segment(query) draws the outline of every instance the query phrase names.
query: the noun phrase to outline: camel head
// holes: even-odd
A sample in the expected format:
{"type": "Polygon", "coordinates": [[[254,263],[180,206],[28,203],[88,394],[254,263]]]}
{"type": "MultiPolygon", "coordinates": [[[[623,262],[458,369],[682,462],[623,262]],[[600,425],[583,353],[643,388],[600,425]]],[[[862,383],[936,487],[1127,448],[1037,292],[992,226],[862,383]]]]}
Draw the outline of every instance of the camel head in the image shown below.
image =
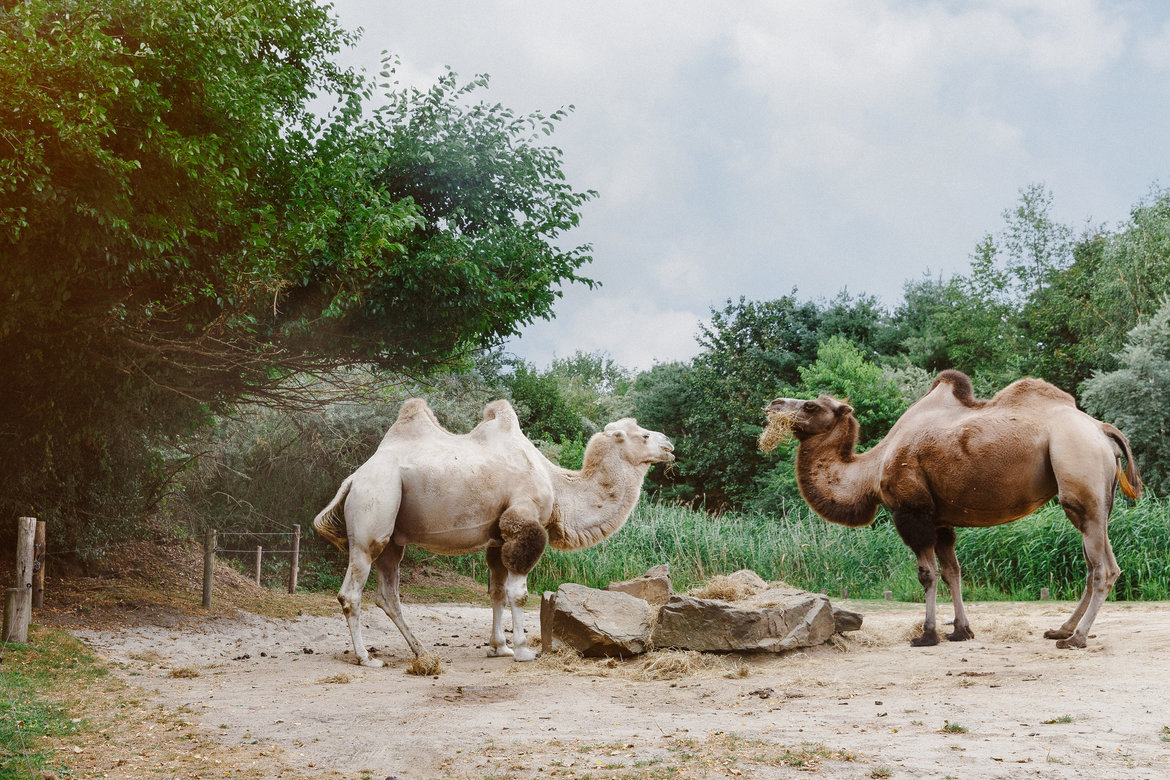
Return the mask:
{"type": "Polygon", "coordinates": [[[776,429],[791,432],[799,442],[829,431],[836,427],[838,423],[849,417],[854,410],[849,404],[829,396],[823,395],[816,399],[810,400],[783,398],[774,399],[764,410],[769,421],[765,434],[772,433],[769,438],[778,438],[776,429]]]}
{"type": "MultiPolygon", "coordinates": [[[[622,459],[635,466],[674,461],[673,444],[664,434],[641,428],[633,418],[623,418],[608,425],[591,439],[589,449],[595,449],[594,442],[600,444],[604,442],[607,446],[601,449],[618,451],[622,459]]],[[[590,459],[587,450],[586,461],[590,459]]]]}

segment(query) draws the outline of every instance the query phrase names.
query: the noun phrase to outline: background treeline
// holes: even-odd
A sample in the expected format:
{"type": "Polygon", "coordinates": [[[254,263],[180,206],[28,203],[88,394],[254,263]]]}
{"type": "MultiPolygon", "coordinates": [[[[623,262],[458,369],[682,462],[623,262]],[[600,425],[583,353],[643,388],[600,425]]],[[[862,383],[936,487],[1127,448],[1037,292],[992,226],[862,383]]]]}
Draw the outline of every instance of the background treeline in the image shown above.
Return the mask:
{"type": "MultiPolygon", "coordinates": [[[[1085,409],[1127,432],[1153,494],[1170,492],[1170,192],[1155,186],[1119,225],[1067,226],[1052,219],[1052,192],[1031,184],[972,250],[967,273],[909,279],[898,302],[844,289],[829,301],[792,293],[773,300],[730,300],[714,307],[697,334],[697,356],[636,373],[603,354],[576,353],[537,367],[498,349],[532,319],[551,317],[561,286],[579,281],[592,250],[563,240],[594,193],[568,185],[550,136],[565,112],[520,114],[484,98],[486,77],[465,82],[449,72],[428,90],[398,88],[392,58],[377,75],[339,69],[332,58],[354,38],[313,0],[179,0],[161,5],[148,0],[29,0],[0,7],[0,312],[0,516],[35,515],[52,523],[54,546],[83,561],[130,538],[197,535],[206,528],[259,533],[302,524],[308,561],[326,578],[340,563],[307,529],[343,477],[369,456],[405,397],[424,396],[451,430],[469,430],[491,398],[511,398],[530,437],[563,466],[577,466],[588,436],[613,419],[628,415],[673,437],[679,462],[650,474],[649,498],[688,517],[672,553],[685,558],[701,528],[746,528],[762,542],[807,514],[793,482],[790,448],[766,457],[755,448],[765,402],[781,394],[848,396],[861,422],[861,447],[871,446],[943,368],[963,369],[985,396],[1024,374],[1042,377],[1075,394],[1085,409]]],[[[1165,515],[1155,502],[1136,538],[1164,538],[1165,515]]],[[[884,545],[882,522],[852,538],[884,545]]],[[[796,551],[759,554],[798,569],[796,551]]],[[[13,532],[0,523],[0,544],[13,532]]]]}

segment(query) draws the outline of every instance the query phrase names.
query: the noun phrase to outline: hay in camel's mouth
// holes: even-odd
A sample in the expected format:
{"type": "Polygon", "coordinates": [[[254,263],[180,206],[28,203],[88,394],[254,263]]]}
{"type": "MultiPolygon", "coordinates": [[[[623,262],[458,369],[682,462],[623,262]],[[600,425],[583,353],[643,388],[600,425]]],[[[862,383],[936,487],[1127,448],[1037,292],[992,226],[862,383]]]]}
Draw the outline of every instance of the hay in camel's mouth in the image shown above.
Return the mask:
{"type": "Polygon", "coordinates": [[[795,412],[766,409],[767,425],[760,435],[758,441],[758,448],[765,453],[770,453],[781,443],[792,436],[793,428],[796,422],[797,416],[795,412]]]}

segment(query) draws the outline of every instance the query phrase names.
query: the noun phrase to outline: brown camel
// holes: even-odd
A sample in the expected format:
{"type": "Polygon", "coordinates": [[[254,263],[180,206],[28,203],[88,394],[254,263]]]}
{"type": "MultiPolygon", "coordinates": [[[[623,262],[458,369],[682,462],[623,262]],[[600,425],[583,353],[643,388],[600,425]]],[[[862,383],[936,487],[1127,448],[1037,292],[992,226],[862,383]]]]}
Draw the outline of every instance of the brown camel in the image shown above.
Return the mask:
{"type": "Polygon", "coordinates": [[[968,376],[950,369],[939,374],[930,391],[904,413],[881,442],[865,453],[855,453],[859,425],[849,404],[825,395],[813,400],[778,398],[768,405],[769,429],[788,429],[797,439],[796,473],[801,494],[818,514],[832,522],[858,528],[873,522],[878,504],[888,507],[899,535],[917,556],[919,580],[925,589],[926,613],[922,635],[910,643],[915,646],[937,645],[936,599],[939,570],[951,593],[955,611],[954,630],[947,638],[958,642],[973,638],[961,597],[960,566],[954,552],[956,527],[987,527],[1010,522],[1030,514],[1057,496],[1069,520],[1081,532],[1088,571],[1085,590],[1071,617],[1059,628],[1044,633],[1062,648],[1082,648],[1099,609],[1120,573],[1106,531],[1117,485],[1131,499],[1140,496],[1141,480],[1126,437],[1114,426],[1098,421],[1076,408],[1073,397],[1047,382],[1031,378],[1019,379],[988,400],[975,399],[968,376]]]}
{"type": "Polygon", "coordinates": [[[339,595],[359,664],[380,667],[383,662],[370,658],[361,636],[360,613],[362,591],[372,565],[378,566],[377,604],[390,616],[417,657],[423,650],[403,619],[399,597],[399,565],[407,545],[416,545],[443,556],[486,551],[494,619],[488,656],[512,656],[517,661],[531,661],[536,654],[527,646],[522,607],[527,596],[526,577],[548,545],[565,551],[595,545],[620,529],[637,503],[645,474],[654,463],[674,461],[673,446],[664,434],[642,429],[630,417],[611,423],[587,442],[582,471],[565,470],[547,460],[523,434],[514,410],[505,399],[486,405],[482,422],[466,435],[454,435],[442,427],[423,399],[407,400],[373,456],[344,481],[330,504],[313,520],[316,530],[343,550],[348,546],[349,564],[339,595]],[[506,645],[502,621],[505,607],[512,609],[513,649],[506,645]],[[344,519],[334,511],[344,504],[344,519]]]}

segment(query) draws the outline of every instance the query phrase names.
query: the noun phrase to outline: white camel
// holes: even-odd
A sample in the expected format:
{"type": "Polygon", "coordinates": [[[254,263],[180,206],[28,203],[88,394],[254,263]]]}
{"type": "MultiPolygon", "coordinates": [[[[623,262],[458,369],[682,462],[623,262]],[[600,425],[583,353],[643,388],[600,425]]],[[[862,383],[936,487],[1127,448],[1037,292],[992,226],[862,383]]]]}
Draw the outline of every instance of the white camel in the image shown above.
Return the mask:
{"type": "Polygon", "coordinates": [[[621,528],[637,503],[645,474],[654,463],[674,461],[673,446],[665,435],[640,428],[632,418],[615,421],[589,439],[581,472],[568,470],[550,463],[524,435],[512,406],[503,399],[486,405],[482,422],[467,435],[455,435],[443,428],[423,399],[407,400],[373,456],[344,481],[334,498],[314,520],[316,530],[344,551],[348,545],[349,565],[338,596],[360,665],[382,667],[382,661],[370,657],[361,637],[360,606],[362,591],[372,565],[376,563],[378,576],[377,603],[397,626],[416,657],[423,649],[403,619],[399,596],[399,567],[406,545],[416,545],[443,556],[486,551],[493,619],[488,656],[513,656],[516,661],[531,661],[537,654],[527,645],[522,608],[527,597],[527,575],[548,545],[564,551],[594,546],[621,528]],[[513,648],[507,646],[502,624],[505,606],[512,610],[513,648]],[[334,511],[344,503],[344,520],[334,511]]]}

